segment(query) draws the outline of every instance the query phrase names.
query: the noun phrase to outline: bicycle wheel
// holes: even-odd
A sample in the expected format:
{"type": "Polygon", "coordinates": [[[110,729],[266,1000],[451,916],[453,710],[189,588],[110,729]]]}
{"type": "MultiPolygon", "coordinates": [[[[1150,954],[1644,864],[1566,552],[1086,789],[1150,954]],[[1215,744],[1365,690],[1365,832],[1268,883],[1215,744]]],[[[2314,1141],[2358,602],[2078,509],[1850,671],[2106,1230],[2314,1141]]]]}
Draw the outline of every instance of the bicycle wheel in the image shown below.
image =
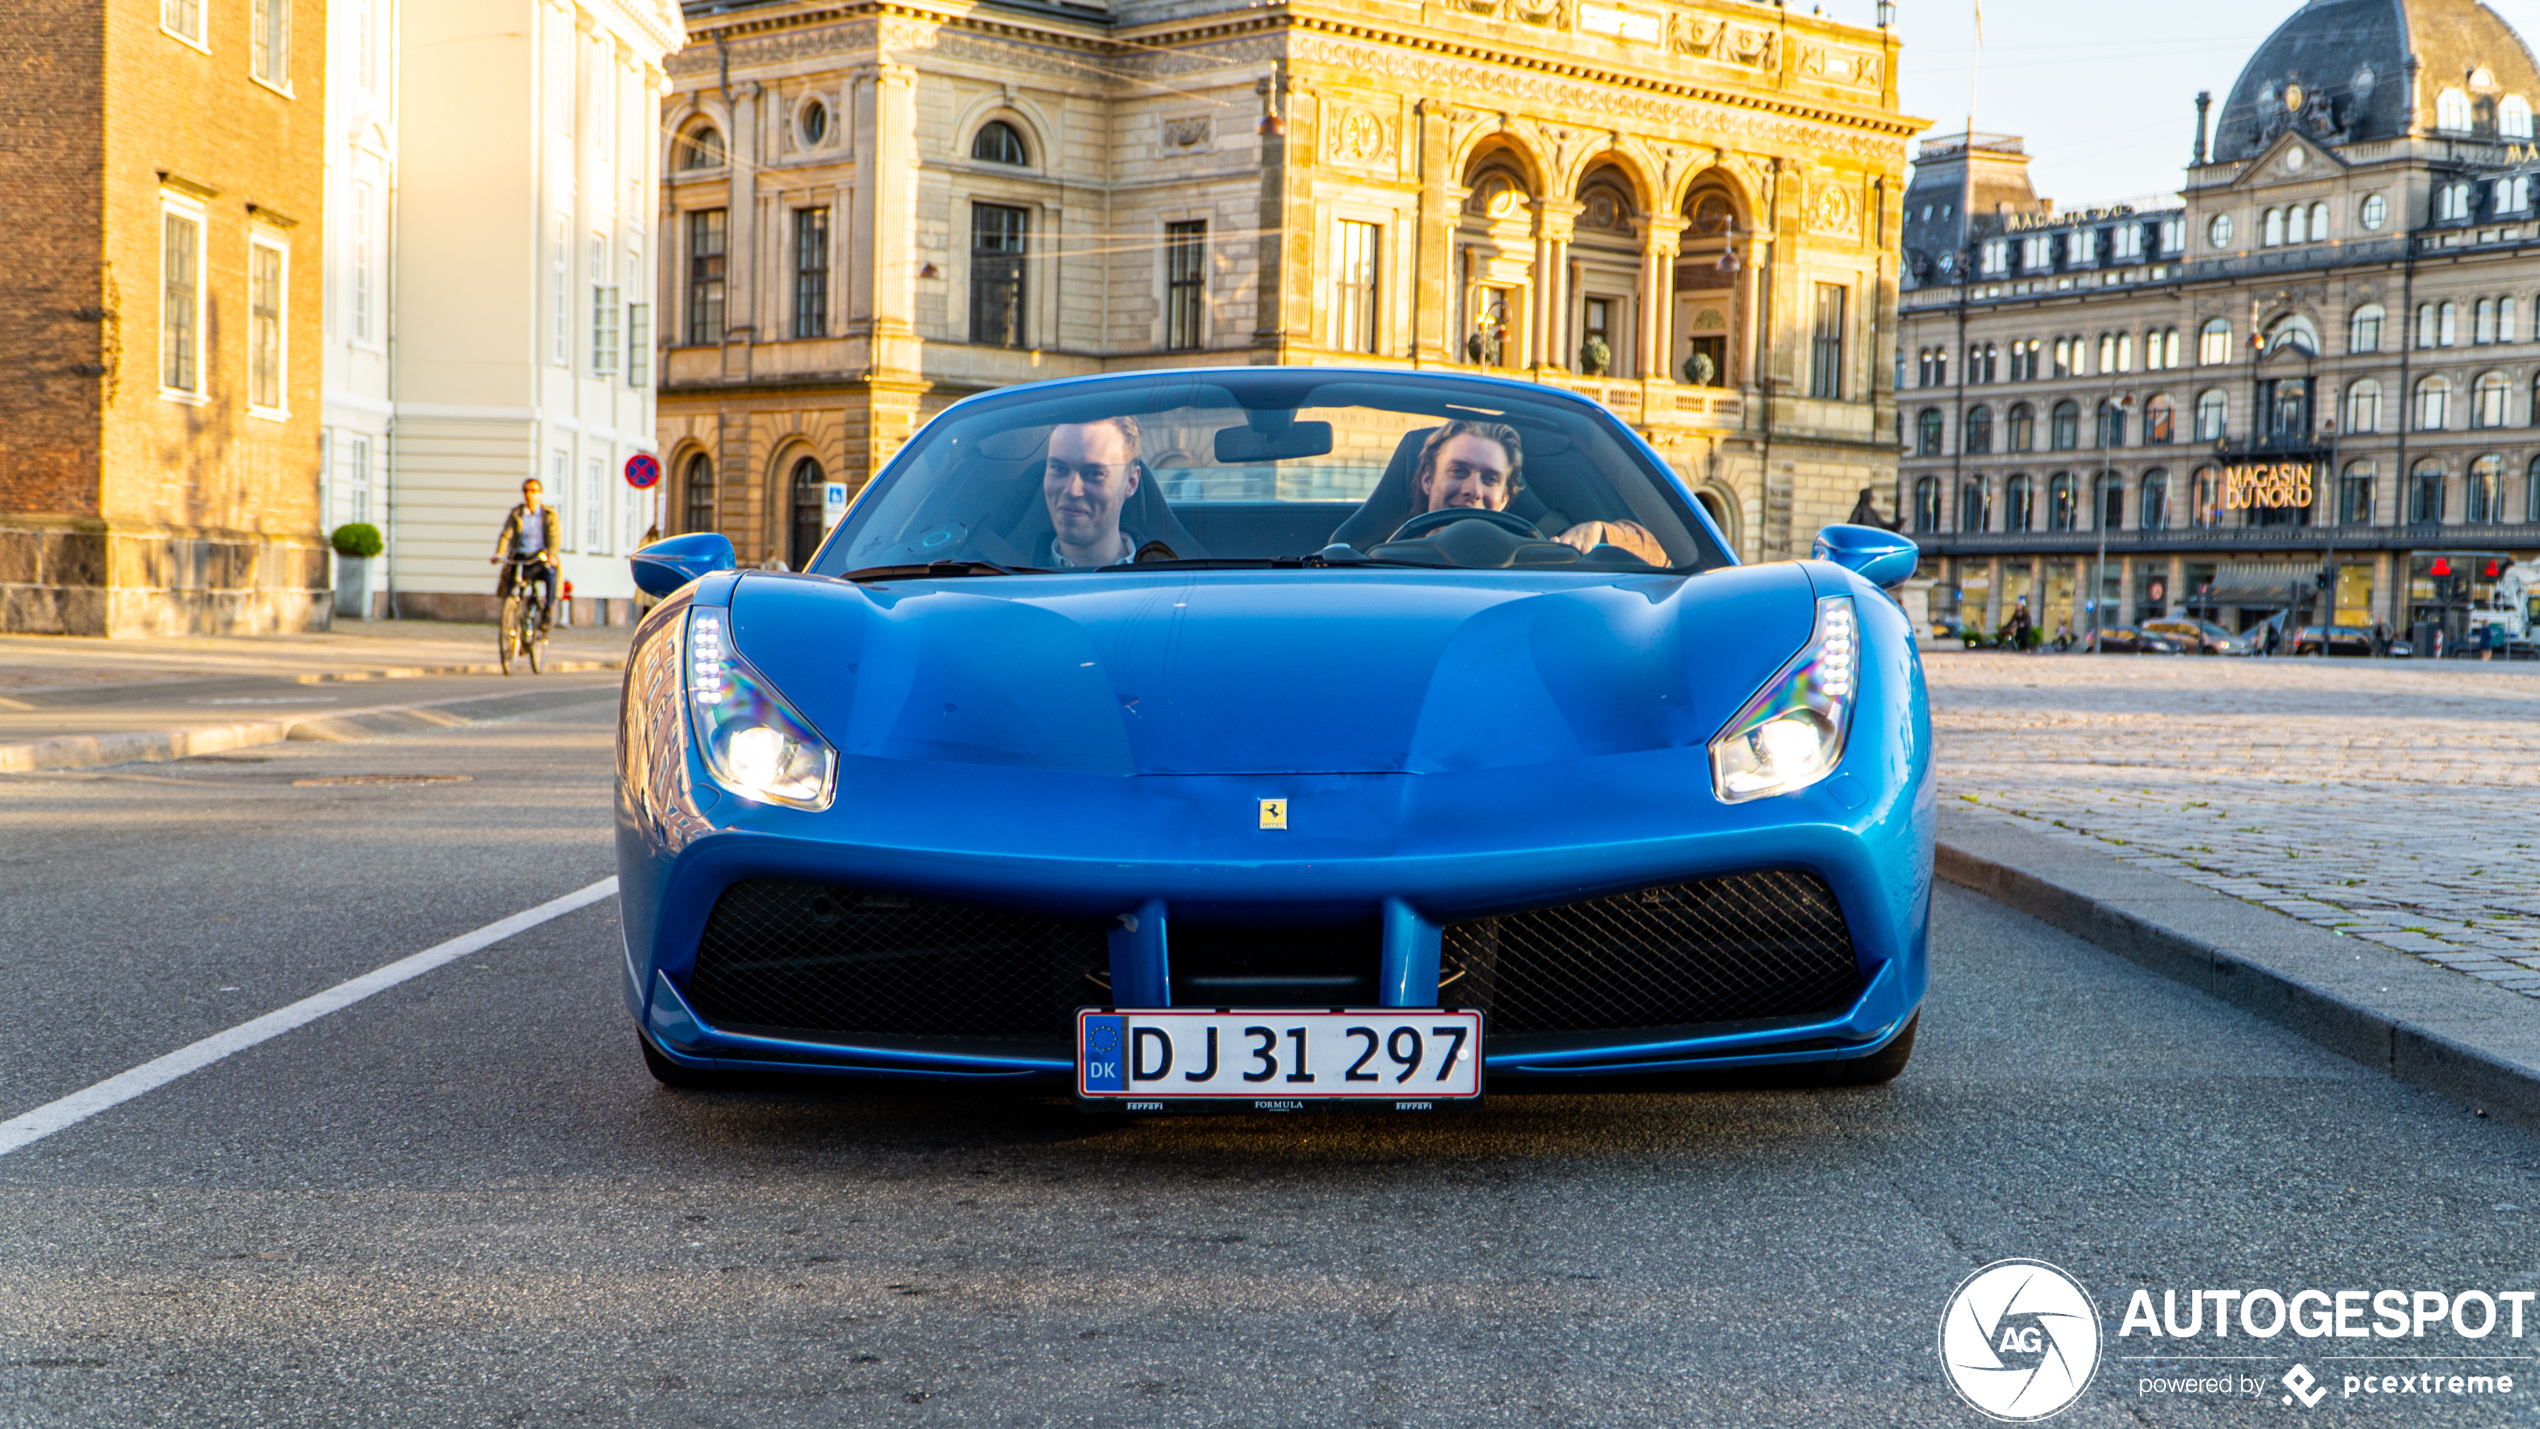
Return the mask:
{"type": "Polygon", "coordinates": [[[531,671],[536,674],[542,672],[548,633],[542,604],[529,606],[524,612],[522,637],[531,671]]]}
{"type": "Polygon", "coordinates": [[[519,615],[522,602],[517,594],[505,596],[498,626],[498,652],[502,673],[509,675],[516,654],[519,635],[519,615]]]}

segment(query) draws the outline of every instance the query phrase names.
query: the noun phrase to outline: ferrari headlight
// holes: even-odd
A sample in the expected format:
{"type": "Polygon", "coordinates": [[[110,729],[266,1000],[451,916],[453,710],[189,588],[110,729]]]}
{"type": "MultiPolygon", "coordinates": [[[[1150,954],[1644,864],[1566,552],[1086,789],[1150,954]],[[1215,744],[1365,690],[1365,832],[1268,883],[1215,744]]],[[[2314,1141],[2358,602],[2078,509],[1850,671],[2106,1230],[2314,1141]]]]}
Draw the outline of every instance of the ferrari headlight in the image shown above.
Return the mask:
{"type": "Polygon", "coordinates": [[[1827,776],[1841,760],[1857,688],[1860,656],[1856,612],[1850,596],[1821,598],[1816,604],[1816,624],[1809,643],[1733,719],[1709,745],[1716,793],[1726,803],[1737,803],[1803,789],[1827,776]]]}
{"type": "Polygon", "coordinates": [[[730,792],[754,800],[816,810],[826,808],[832,800],[836,752],[730,644],[727,611],[720,608],[691,608],[686,629],[687,685],[694,728],[705,762],[716,781],[730,792]]]}

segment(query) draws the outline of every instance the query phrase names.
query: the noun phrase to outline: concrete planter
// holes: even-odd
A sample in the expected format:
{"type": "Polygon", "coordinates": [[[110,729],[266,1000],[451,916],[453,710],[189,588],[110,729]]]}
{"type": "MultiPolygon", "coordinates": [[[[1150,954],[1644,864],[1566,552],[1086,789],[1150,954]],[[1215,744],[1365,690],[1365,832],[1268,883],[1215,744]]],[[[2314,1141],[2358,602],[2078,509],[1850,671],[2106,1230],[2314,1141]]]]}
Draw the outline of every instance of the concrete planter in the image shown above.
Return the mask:
{"type": "Polygon", "coordinates": [[[335,557],[336,575],[334,594],[334,613],[339,616],[367,618],[371,615],[371,589],[373,558],[339,555],[335,557]]]}

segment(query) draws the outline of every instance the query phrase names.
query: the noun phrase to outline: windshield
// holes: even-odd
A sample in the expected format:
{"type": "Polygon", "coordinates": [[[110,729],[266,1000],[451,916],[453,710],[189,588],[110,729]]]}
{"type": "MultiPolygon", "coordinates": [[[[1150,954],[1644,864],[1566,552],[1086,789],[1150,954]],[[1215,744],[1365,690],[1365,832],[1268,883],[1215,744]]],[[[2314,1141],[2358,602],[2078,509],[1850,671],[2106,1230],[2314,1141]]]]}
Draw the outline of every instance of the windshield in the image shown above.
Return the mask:
{"type": "Polygon", "coordinates": [[[1012,570],[1105,570],[1165,562],[1381,564],[1454,568],[1573,567],[1598,571],[1702,570],[1732,560],[1668,475],[1611,417],[1585,404],[1510,384],[1353,371],[1274,368],[1250,372],[1169,373],[1030,386],[958,405],[925,427],[827,542],[809,569],[827,575],[946,562],[1012,570]]]}

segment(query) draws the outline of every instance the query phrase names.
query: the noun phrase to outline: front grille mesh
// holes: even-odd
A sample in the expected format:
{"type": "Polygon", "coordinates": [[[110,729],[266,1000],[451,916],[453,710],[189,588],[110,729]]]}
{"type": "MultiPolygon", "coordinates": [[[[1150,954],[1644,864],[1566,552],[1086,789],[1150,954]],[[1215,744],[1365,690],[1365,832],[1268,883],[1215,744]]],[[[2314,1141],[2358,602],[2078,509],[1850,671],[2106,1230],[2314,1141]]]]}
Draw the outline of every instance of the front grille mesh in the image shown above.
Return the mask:
{"type": "Polygon", "coordinates": [[[1075,1007],[1107,1002],[1108,944],[1104,925],[1063,921],[983,907],[787,881],[752,879],[724,892],[709,917],[690,982],[691,1005],[710,1024],[724,1028],[933,1037],[1046,1037],[1067,1034],[1075,1007]]]}
{"type": "Polygon", "coordinates": [[[1450,925],[1442,936],[1443,994],[1449,1005],[1481,1008],[1494,1035],[1676,1026],[1819,1013],[1844,1008],[1858,997],[1862,981],[1846,923],[1829,887],[1812,873],[1771,871],[1658,887],[1525,913],[1450,925]]]}

